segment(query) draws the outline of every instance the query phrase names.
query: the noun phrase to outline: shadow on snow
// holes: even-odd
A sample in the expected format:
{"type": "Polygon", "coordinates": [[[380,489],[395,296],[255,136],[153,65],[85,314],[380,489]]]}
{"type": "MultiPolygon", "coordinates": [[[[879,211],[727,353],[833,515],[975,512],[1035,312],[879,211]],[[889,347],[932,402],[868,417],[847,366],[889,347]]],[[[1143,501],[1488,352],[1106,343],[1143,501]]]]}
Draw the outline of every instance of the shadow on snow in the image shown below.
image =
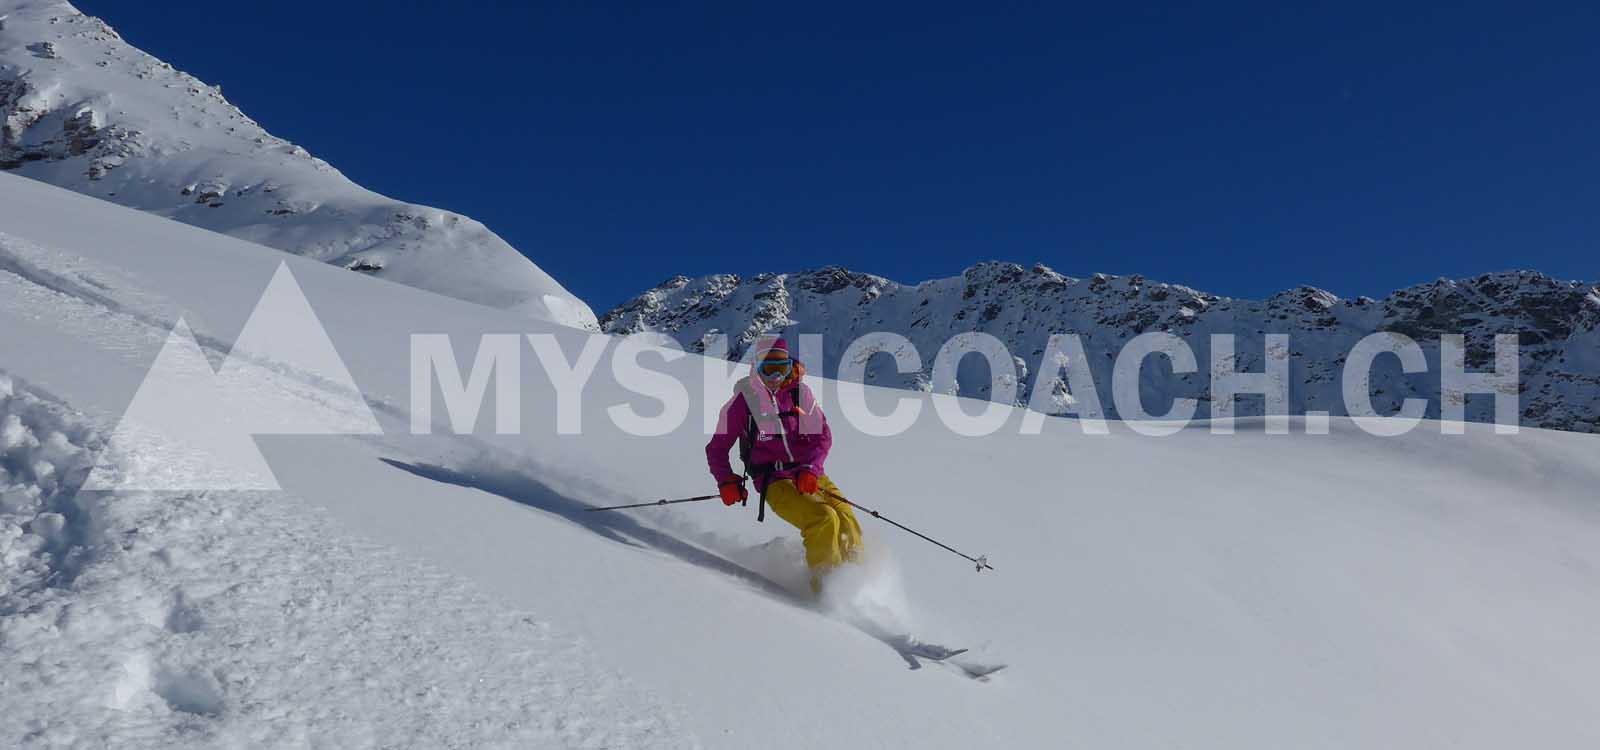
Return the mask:
{"type": "MultiPolygon", "coordinates": [[[[497,472],[471,473],[434,465],[380,458],[385,464],[428,480],[483,491],[559,517],[615,543],[658,551],[690,564],[735,578],[778,600],[817,613],[813,601],[796,594],[766,577],[704,549],[644,524],[623,512],[591,512],[597,507],[562,495],[534,478],[518,474],[497,472]]],[[[913,669],[921,669],[923,660],[941,661],[952,653],[950,649],[920,643],[909,635],[878,632],[876,628],[864,627],[852,623],[857,629],[890,647],[913,669]]]]}

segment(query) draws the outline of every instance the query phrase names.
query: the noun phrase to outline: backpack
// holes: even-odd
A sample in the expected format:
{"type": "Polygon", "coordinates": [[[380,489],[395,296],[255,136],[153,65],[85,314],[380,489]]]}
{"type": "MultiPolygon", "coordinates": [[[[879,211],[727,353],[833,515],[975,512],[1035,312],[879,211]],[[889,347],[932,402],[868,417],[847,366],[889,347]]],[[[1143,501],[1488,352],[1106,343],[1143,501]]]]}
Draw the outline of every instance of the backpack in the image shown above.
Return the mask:
{"type": "MultiPolygon", "coordinates": [[[[739,447],[741,462],[745,470],[746,477],[754,480],[759,487],[759,497],[757,522],[764,522],[766,502],[767,486],[757,475],[764,476],[771,473],[775,470],[772,464],[752,465],[751,460],[754,444],[758,436],[758,427],[753,411],[747,417],[745,428],[739,439],[739,447]]],[[[799,404],[801,383],[797,381],[788,390],[791,394],[791,403],[799,404]]],[[[778,413],[778,418],[800,414],[796,406],[778,413]]]]}

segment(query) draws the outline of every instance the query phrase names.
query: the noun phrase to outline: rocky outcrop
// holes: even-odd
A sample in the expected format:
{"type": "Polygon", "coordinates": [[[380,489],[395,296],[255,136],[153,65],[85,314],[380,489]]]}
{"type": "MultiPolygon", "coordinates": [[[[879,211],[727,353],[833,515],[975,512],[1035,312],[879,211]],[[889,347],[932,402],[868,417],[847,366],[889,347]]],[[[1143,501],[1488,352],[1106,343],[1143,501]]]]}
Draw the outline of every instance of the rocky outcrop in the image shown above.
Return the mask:
{"type": "Polygon", "coordinates": [[[596,324],[589,308],[529,260],[480,223],[448,211],[394,200],[363,188],[299,146],[273,136],[224,98],[219,87],[209,85],[130,45],[110,26],[58,0],[0,0],[0,169],[208,229],[457,298],[592,329],[596,324]]]}
{"type": "MultiPolygon", "coordinates": [[[[1382,299],[1342,299],[1325,290],[1301,286],[1259,301],[1228,298],[1134,276],[1066,277],[1046,267],[986,261],[955,277],[908,285],[835,267],[801,273],[673,278],[605,314],[600,322],[606,332],[656,331],[671,334],[690,350],[703,351],[706,335],[727,335],[735,358],[762,334],[822,334],[823,373],[833,377],[846,345],[866,332],[887,331],[907,336],[923,357],[922,371],[901,375],[889,367],[869,368],[867,381],[878,385],[927,389],[935,352],[956,334],[977,330],[1000,338],[1022,362],[1013,374],[1024,383],[1018,402],[1027,403],[1051,333],[1080,334],[1103,408],[1116,417],[1110,390],[1112,364],[1124,343],[1143,332],[1166,331],[1183,337],[1195,351],[1203,372],[1210,360],[1210,334],[1234,334],[1238,368],[1261,372],[1267,334],[1289,333],[1290,411],[1344,413],[1341,374],[1345,356],[1361,338],[1382,330],[1416,338],[1429,360],[1429,374],[1405,375],[1392,357],[1381,358],[1373,371],[1371,396],[1380,413],[1393,412],[1407,397],[1429,399],[1429,416],[1439,416],[1438,344],[1441,334],[1463,334],[1469,370],[1491,369],[1495,334],[1517,334],[1520,346],[1521,418],[1524,425],[1600,433],[1600,289],[1595,284],[1563,281],[1529,271],[1486,274],[1468,279],[1438,281],[1397,291],[1382,299]]],[[[1153,359],[1154,374],[1142,388],[1147,409],[1158,414],[1173,397],[1197,397],[1208,415],[1209,377],[1207,373],[1175,374],[1153,359]]],[[[961,394],[988,398],[987,368],[978,368],[957,379],[961,394]]],[[[1491,420],[1492,399],[1472,397],[1467,404],[1468,419],[1491,420]]],[[[1245,398],[1237,413],[1260,414],[1261,400],[1245,398]]]]}

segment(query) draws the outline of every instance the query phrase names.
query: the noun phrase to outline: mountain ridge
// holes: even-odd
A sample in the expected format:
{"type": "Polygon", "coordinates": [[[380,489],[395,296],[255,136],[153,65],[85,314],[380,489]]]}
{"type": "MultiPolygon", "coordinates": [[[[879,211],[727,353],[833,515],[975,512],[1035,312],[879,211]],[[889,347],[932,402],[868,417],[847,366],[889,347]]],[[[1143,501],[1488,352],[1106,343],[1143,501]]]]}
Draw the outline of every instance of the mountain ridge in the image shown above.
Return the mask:
{"type": "MultiPolygon", "coordinates": [[[[933,354],[951,337],[971,330],[996,335],[1019,360],[1020,403],[1030,400],[1032,378],[1050,334],[1081,333],[1101,402],[1115,416],[1110,390],[1112,360],[1122,345],[1141,332],[1168,331],[1187,337],[1204,369],[1209,356],[1209,334],[1236,334],[1239,369],[1260,371],[1267,333],[1291,334],[1291,414],[1317,410],[1343,415],[1338,368],[1353,345],[1368,334],[1389,330],[1415,338],[1428,358],[1431,377],[1403,374],[1392,358],[1380,358],[1372,377],[1378,412],[1392,414],[1406,397],[1430,399],[1429,417],[1439,417],[1438,338],[1447,332],[1464,334],[1469,371],[1491,367],[1495,333],[1517,333],[1521,352],[1521,419],[1526,425],[1582,432],[1600,432],[1600,284],[1558,280],[1536,271],[1507,271],[1413,285],[1384,296],[1346,299],[1312,286],[1294,287],[1259,301],[1221,296],[1180,285],[1151,281],[1140,275],[1067,277],[1045,266],[985,260],[956,276],[908,284],[835,266],[789,274],[674,276],[604,314],[599,323],[606,333],[660,332],[670,335],[691,351],[704,351],[704,336],[722,333],[730,338],[730,356],[738,356],[761,335],[824,334],[824,374],[832,378],[849,341],[879,329],[907,336],[923,358],[922,370],[905,375],[868,368],[867,383],[929,391],[933,354]]],[[[1167,367],[1141,389],[1147,403],[1179,397],[1199,398],[1205,415],[1208,388],[1201,373],[1173,375],[1167,367]]],[[[987,397],[987,367],[975,372],[964,364],[958,382],[961,394],[987,397]]],[[[1468,402],[1468,420],[1493,420],[1487,399],[1468,402]]],[[[1238,414],[1260,414],[1259,400],[1244,400],[1238,414]]]]}
{"type": "Polygon", "coordinates": [[[508,309],[573,326],[594,329],[594,315],[587,305],[483,224],[455,212],[392,199],[356,184],[302,147],[272,135],[211,86],[127,43],[109,24],[59,0],[0,0],[0,169],[106,200],[399,283],[498,308],[508,309]]]}

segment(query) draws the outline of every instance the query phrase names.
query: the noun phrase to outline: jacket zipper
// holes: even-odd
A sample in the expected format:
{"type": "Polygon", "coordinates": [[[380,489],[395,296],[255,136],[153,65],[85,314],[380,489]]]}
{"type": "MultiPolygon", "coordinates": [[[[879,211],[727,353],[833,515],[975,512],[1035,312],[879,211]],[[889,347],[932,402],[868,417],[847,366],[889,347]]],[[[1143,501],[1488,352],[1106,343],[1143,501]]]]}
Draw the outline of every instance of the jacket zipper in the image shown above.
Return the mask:
{"type": "Polygon", "coordinates": [[[789,443],[786,429],[782,422],[782,413],[781,406],[777,400],[777,394],[772,394],[769,389],[768,396],[771,401],[776,418],[780,438],[782,442],[790,462],[793,463],[795,458],[789,443]]]}

